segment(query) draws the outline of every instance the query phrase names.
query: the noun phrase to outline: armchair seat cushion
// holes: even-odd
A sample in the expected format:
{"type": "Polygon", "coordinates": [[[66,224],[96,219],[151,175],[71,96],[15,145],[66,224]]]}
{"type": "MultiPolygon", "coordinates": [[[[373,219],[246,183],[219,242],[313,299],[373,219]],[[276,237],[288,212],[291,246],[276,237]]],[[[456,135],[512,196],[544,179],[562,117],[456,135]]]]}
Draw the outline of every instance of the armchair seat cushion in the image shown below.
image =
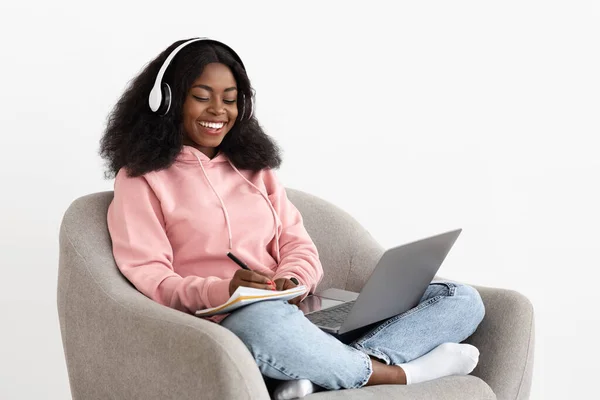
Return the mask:
{"type": "Polygon", "coordinates": [[[366,400],[370,399],[377,400],[383,399],[392,400],[430,400],[434,399],[455,400],[473,399],[484,400],[496,400],[496,397],[492,390],[484,381],[474,376],[452,376],[413,385],[381,385],[365,387],[358,389],[320,392],[305,397],[306,400],[366,400]]]}

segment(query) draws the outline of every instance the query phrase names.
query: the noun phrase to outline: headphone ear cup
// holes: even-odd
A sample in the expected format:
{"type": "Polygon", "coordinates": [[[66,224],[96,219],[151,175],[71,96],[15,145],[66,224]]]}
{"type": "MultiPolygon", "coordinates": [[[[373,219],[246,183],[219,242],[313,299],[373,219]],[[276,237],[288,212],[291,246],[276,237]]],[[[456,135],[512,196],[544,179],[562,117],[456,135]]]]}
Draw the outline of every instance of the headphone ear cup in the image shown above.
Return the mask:
{"type": "Polygon", "coordinates": [[[254,94],[249,98],[248,103],[249,101],[249,108],[248,119],[251,119],[253,115],[254,111],[254,94]]]}
{"type": "Polygon", "coordinates": [[[162,83],[161,86],[161,92],[162,94],[161,103],[157,112],[159,115],[163,115],[167,114],[170,109],[171,103],[171,92],[172,94],[170,87],[167,83],[162,83]]]}
{"type": "Polygon", "coordinates": [[[248,121],[252,116],[253,114],[253,99],[252,97],[246,98],[244,94],[242,92],[241,96],[242,96],[241,102],[242,106],[241,113],[238,118],[239,121],[243,121],[245,116],[248,121]]]}

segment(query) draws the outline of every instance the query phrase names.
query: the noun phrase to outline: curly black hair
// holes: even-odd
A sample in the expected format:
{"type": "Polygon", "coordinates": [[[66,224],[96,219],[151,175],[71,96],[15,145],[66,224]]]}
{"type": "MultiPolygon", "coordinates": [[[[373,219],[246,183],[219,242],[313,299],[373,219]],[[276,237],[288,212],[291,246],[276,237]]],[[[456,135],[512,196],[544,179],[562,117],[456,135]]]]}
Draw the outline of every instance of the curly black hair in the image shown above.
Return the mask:
{"type": "Polygon", "coordinates": [[[265,133],[255,117],[247,118],[254,91],[245,70],[227,48],[214,42],[200,41],[192,43],[181,49],[171,62],[162,80],[170,85],[172,92],[172,103],[167,115],[161,116],[151,111],[148,104],[148,97],[160,68],[170,53],[186,40],[180,40],[171,45],[145,67],[137,77],[130,81],[127,88],[108,116],[106,129],[100,143],[100,156],[106,160],[105,178],[114,178],[120,169],[125,167],[129,176],[139,176],[152,171],[164,169],[172,165],[183,146],[184,131],[182,109],[189,89],[193,83],[202,73],[205,66],[210,63],[222,63],[230,68],[235,78],[238,89],[238,108],[244,102],[246,116],[240,121],[241,110],[239,110],[238,119],[219,145],[218,150],[225,154],[238,169],[246,169],[257,171],[267,167],[278,168],[281,163],[280,149],[273,139],[265,133]]]}

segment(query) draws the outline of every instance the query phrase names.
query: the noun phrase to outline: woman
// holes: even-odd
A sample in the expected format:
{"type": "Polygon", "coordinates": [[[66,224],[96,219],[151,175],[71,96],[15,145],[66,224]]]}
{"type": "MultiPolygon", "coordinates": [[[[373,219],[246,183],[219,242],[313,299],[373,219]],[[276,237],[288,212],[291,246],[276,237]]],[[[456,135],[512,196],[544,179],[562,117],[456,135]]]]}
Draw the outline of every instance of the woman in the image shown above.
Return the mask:
{"type": "MultiPolygon", "coordinates": [[[[115,176],[114,199],[109,208],[108,221],[116,263],[122,272],[141,292],[161,304],[189,313],[223,304],[238,286],[281,290],[304,284],[313,293],[323,274],[317,250],[304,227],[301,215],[289,200],[274,171],[282,163],[277,146],[265,133],[252,113],[253,91],[241,60],[231,48],[220,42],[196,39],[174,43],[149,64],[131,83],[111,113],[101,144],[101,154],[107,161],[109,177],[115,176]],[[247,263],[251,270],[241,269],[225,256],[230,251],[247,263]]],[[[297,307],[303,296],[284,302],[275,301],[256,303],[226,315],[209,318],[236,334],[251,351],[263,375],[283,381],[275,391],[275,399],[302,397],[320,387],[328,389],[352,388],[380,384],[412,384],[450,375],[469,374],[477,364],[479,353],[474,346],[459,343],[473,333],[483,317],[484,308],[478,293],[471,287],[449,283],[436,283],[429,286],[419,306],[380,324],[377,328],[349,344],[343,343],[312,325],[297,307]]]]}

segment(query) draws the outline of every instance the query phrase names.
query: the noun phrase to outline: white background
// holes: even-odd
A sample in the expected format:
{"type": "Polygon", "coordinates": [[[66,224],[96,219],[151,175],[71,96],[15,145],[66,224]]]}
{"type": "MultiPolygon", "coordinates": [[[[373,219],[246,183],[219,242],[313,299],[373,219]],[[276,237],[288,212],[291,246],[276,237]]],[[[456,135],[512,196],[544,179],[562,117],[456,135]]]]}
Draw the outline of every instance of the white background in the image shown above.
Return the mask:
{"type": "Polygon", "coordinates": [[[424,2],[302,2],[297,5],[256,2],[222,2],[106,1],[90,6],[82,2],[58,0],[0,3],[1,72],[0,115],[1,142],[0,251],[2,261],[0,352],[0,399],[67,399],[70,395],[56,308],[58,233],[62,215],[72,200],[88,193],[112,189],[112,181],[103,180],[103,163],[96,153],[107,115],[127,83],[149,61],[175,40],[204,35],[225,41],[241,55],[257,93],[257,117],[285,152],[279,175],[285,185],[311,192],[348,210],[386,247],[458,227],[465,229],[441,270],[441,275],[477,284],[515,289],[529,297],[535,306],[537,330],[533,399],[585,398],[597,386],[598,326],[597,295],[600,233],[599,143],[600,69],[600,17],[598,3],[580,1],[424,2]]]}

